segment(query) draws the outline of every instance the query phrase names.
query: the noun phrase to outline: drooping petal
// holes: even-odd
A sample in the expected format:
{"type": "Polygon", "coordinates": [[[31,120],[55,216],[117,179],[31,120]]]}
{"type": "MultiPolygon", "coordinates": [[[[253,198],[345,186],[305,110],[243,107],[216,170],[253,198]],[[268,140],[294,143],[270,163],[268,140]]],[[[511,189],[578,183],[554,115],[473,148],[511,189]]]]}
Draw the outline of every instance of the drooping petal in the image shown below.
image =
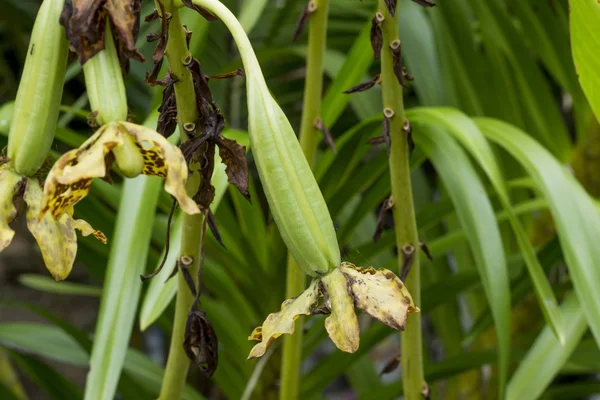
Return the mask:
{"type": "Polygon", "coordinates": [[[46,266],[55,280],[63,280],[70,274],[77,251],[77,240],[75,229],[81,229],[84,236],[92,234],[105,244],[107,239],[102,232],[93,229],[87,222],[80,220],[73,220],[70,214],[71,210],[60,215],[57,219],[47,213],[39,219],[43,192],[37,181],[33,179],[28,179],[24,195],[24,199],[28,206],[27,215],[27,226],[39,245],[46,266]]]}
{"type": "Polygon", "coordinates": [[[186,193],[187,167],[185,160],[179,149],[153,130],[127,122],[106,124],[77,149],[67,152],[56,161],[47,178],[44,189],[44,200],[42,206],[42,215],[50,211],[55,220],[88,194],[92,179],[105,177],[109,171],[107,164],[112,158],[109,153],[113,152],[116,157],[115,162],[130,177],[142,174],[166,178],[165,183],[165,190],[176,198],[183,211],[189,214],[195,214],[201,212],[196,204],[186,193]]]}
{"type": "Polygon", "coordinates": [[[403,330],[405,325],[408,313],[420,311],[414,304],[410,294],[406,287],[398,277],[392,272],[386,269],[381,269],[377,270],[371,267],[367,268],[358,268],[349,263],[343,263],[340,268],[341,272],[346,278],[350,286],[355,303],[357,307],[365,311],[385,324],[396,330],[403,330]]]}
{"type": "Polygon", "coordinates": [[[338,348],[342,351],[352,353],[356,351],[359,345],[359,327],[357,318],[354,309],[354,301],[352,297],[350,288],[345,276],[341,273],[339,268],[336,268],[321,278],[328,298],[328,306],[331,311],[331,315],[325,319],[325,327],[331,339],[338,348]]]}
{"type": "Polygon", "coordinates": [[[108,125],[101,128],[91,137],[78,148],[67,152],[57,160],[49,173],[45,182],[43,200],[40,217],[49,211],[56,220],[64,213],[87,195],[93,178],[106,176],[107,171],[105,159],[110,151],[117,146],[122,144],[122,138],[115,134],[108,125]]]}
{"type": "Polygon", "coordinates": [[[166,178],[164,187],[166,192],[175,197],[183,211],[189,214],[196,214],[201,212],[195,203],[187,194],[185,184],[187,180],[188,170],[184,157],[178,147],[171,144],[162,136],[156,132],[148,128],[127,122],[120,122],[119,124],[126,129],[128,133],[136,139],[137,144],[144,159],[143,175],[160,176],[166,178]]]}
{"type": "Polygon", "coordinates": [[[23,178],[18,174],[9,169],[7,164],[0,166],[0,251],[3,251],[10,244],[15,233],[10,227],[9,225],[16,217],[18,211],[13,202],[13,198],[20,189],[20,183],[23,178]]]}
{"type": "Polygon", "coordinates": [[[248,359],[250,359],[262,356],[273,341],[283,334],[292,334],[294,331],[294,321],[301,315],[310,315],[313,307],[317,304],[319,292],[318,289],[318,283],[315,279],[306,290],[296,298],[288,299],[283,302],[280,311],[269,315],[264,322],[262,326],[255,329],[250,336],[249,340],[261,340],[261,342],[254,346],[249,355],[248,359]]]}

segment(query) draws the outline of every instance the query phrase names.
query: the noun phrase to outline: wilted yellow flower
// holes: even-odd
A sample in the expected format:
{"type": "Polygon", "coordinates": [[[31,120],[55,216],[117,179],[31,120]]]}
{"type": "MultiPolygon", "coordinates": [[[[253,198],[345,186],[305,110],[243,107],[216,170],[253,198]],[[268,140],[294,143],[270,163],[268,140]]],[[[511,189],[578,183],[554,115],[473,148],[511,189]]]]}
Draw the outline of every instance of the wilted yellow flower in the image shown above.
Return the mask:
{"type": "Polygon", "coordinates": [[[134,177],[140,174],[165,177],[165,190],[175,198],[184,212],[195,215],[200,212],[198,206],[186,193],[185,185],[188,173],[187,165],[179,148],[171,144],[163,137],[151,129],[128,122],[118,122],[105,125],[78,148],[67,152],[57,160],[47,177],[45,184],[40,218],[48,211],[56,219],[88,194],[92,179],[106,177],[113,160],[125,176],[134,177]]]}
{"type": "Polygon", "coordinates": [[[15,232],[8,226],[16,217],[19,211],[16,204],[20,204],[23,199],[27,205],[27,226],[39,245],[46,266],[56,280],[61,280],[67,277],[73,265],[77,250],[77,239],[75,229],[80,230],[84,236],[93,235],[102,242],[106,244],[106,238],[102,232],[95,230],[86,222],[82,220],[76,220],[72,218],[73,209],[69,208],[60,213],[56,220],[49,215],[39,218],[42,198],[42,189],[35,177],[30,178],[19,175],[10,168],[7,163],[0,167],[0,227],[0,251],[4,250],[11,242],[15,232]]]}
{"type": "Polygon", "coordinates": [[[251,349],[249,358],[261,357],[273,341],[283,334],[292,334],[294,330],[294,322],[300,315],[309,315],[318,309],[317,313],[330,313],[325,322],[325,327],[331,339],[340,350],[351,353],[357,351],[359,344],[359,327],[357,317],[354,311],[355,306],[396,330],[403,330],[408,313],[419,311],[401,280],[388,269],[360,268],[348,263],[342,263],[340,267],[333,270],[321,277],[314,279],[306,290],[296,298],[289,299],[283,302],[280,311],[269,315],[261,327],[256,328],[248,339],[261,341],[251,349]]]}

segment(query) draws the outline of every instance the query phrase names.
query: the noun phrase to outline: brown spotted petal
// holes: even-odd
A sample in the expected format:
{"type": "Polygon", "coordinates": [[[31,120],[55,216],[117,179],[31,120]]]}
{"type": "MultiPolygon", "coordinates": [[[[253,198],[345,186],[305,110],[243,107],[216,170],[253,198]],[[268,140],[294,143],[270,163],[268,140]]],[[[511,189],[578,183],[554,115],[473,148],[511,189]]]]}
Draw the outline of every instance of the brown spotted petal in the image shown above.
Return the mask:
{"type": "Polygon", "coordinates": [[[362,268],[358,268],[349,263],[343,263],[340,268],[341,272],[346,278],[350,286],[356,306],[365,311],[385,324],[396,330],[403,330],[407,317],[407,313],[418,312],[419,310],[414,304],[412,299],[406,287],[394,273],[386,269],[382,269],[376,270],[371,267],[366,269],[362,268]]]}
{"type": "Polygon", "coordinates": [[[71,211],[62,213],[58,219],[54,219],[51,215],[46,214],[40,219],[40,207],[43,195],[42,189],[35,179],[28,179],[24,195],[24,199],[28,207],[27,214],[27,226],[39,245],[46,266],[55,280],[63,280],[70,274],[77,251],[77,239],[75,229],[81,230],[84,236],[92,234],[105,244],[107,239],[102,232],[95,230],[86,222],[82,220],[74,220],[71,216],[71,211]]]}
{"type": "Polygon", "coordinates": [[[59,219],[67,211],[87,195],[93,178],[103,177],[107,174],[105,159],[114,147],[122,144],[122,138],[115,134],[113,129],[109,129],[111,125],[106,125],[99,130],[78,148],[67,152],[57,160],[47,176],[44,188],[44,196],[41,208],[40,219],[48,210],[55,219],[59,219]]]}
{"type": "Polygon", "coordinates": [[[274,340],[283,334],[294,334],[294,321],[301,315],[310,315],[313,308],[317,304],[319,294],[318,287],[318,283],[315,279],[309,287],[301,294],[298,297],[284,301],[279,312],[273,313],[268,316],[261,327],[256,328],[252,333],[248,340],[261,340],[261,342],[254,346],[250,353],[248,359],[260,357],[265,353],[267,349],[274,340]]]}
{"type": "Polygon", "coordinates": [[[352,297],[349,283],[338,267],[322,277],[321,281],[328,296],[328,307],[331,311],[331,315],[325,319],[325,327],[331,339],[338,348],[345,352],[353,353],[358,349],[359,343],[359,327],[357,318],[354,309],[354,301],[352,297]]]}
{"type": "Polygon", "coordinates": [[[21,176],[9,169],[7,164],[5,164],[0,167],[0,251],[4,250],[10,244],[15,233],[10,227],[9,224],[14,220],[17,215],[18,211],[13,202],[13,198],[19,191],[20,187],[20,183],[23,178],[21,176]]]}
{"type": "Polygon", "coordinates": [[[112,158],[111,151],[115,156],[116,164],[131,177],[141,174],[166,178],[165,183],[165,190],[176,198],[183,211],[189,214],[195,214],[201,212],[193,200],[187,196],[185,185],[187,178],[187,166],[183,156],[178,148],[170,143],[162,136],[153,130],[127,122],[119,122],[105,125],[77,149],[67,152],[57,160],[47,177],[44,189],[44,197],[40,217],[49,211],[56,220],[88,194],[92,178],[103,178],[108,174],[107,161],[112,158]]]}
{"type": "Polygon", "coordinates": [[[171,144],[162,136],[151,129],[142,126],[127,122],[120,122],[119,124],[126,129],[129,134],[134,137],[144,160],[144,164],[142,174],[152,176],[166,177],[164,188],[166,192],[170,194],[178,201],[179,205],[184,212],[188,214],[197,214],[201,212],[196,204],[187,194],[185,185],[188,177],[188,167],[183,155],[178,147],[171,144]]]}

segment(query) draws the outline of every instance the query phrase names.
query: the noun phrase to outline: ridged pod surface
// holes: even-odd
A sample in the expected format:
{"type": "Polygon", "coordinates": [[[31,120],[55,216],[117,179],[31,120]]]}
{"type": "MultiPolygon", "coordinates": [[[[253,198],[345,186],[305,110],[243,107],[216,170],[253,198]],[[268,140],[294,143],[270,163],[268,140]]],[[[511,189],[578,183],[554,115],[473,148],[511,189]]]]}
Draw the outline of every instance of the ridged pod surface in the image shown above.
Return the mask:
{"type": "Polygon", "coordinates": [[[248,101],[249,128],[251,147],[263,187],[272,213],[286,246],[299,266],[308,274],[313,277],[325,274],[339,266],[341,262],[341,258],[334,226],[325,201],[292,127],[285,115],[270,93],[251,45],[243,29],[233,14],[220,2],[212,2],[205,4],[201,1],[194,1],[197,5],[206,6],[218,15],[233,35],[240,52],[245,70],[248,101]]]}
{"type": "Polygon", "coordinates": [[[13,117],[10,128],[8,148],[8,156],[14,169],[20,174],[29,176],[35,173],[42,165],[46,159],[53,140],[61,102],[68,51],[68,46],[63,27],[59,24],[59,20],[65,0],[45,0],[42,4],[35,22],[21,79],[14,106],[13,117]]]}

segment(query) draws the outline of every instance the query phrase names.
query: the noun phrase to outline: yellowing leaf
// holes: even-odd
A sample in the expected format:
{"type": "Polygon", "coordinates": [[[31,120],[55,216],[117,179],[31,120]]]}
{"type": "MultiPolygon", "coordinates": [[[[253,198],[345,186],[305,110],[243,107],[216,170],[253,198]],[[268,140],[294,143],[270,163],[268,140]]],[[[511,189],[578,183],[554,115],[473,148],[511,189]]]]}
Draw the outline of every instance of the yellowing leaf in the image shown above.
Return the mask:
{"type": "Polygon", "coordinates": [[[18,192],[20,187],[19,183],[23,178],[19,175],[8,168],[7,164],[3,164],[0,168],[0,251],[4,250],[10,244],[15,233],[8,225],[13,221],[17,214],[17,210],[13,202],[13,198],[18,192]]]}
{"type": "Polygon", "coordinates": [[[294,321],[301,315],[310,315],[313,307],[318,302],[318,281],[314,280],[306,290],[296,298],[288,299],[283,302],[280,311],[269,315],[264,322],[262,326],[255,329],[249,339],[252,340],[261,340],[261,342],[254,346],[250,353],[248,359],[259,357],[263,355],[272,342],[274,340],[283,334],[292,334],[294,331],[294,321]]]}
{"type": "Polygon", "coordinates": [[[382,269],[376,270],[371,267],[366,269],[362,268],[357,268],[353,265],[349,263],[343,263],[340,268],[341,272],[346,278],[352,292],[356,306],[365,311],[385,324],[396,330],[403,330],[406,322],[407,314],[413,312],[417,312],[420,310],[415,307],[410,294],[400,279],[392,272],[386,269],[382,269]]]}
{"type": "Polygon", "coordinates": [[[331,311],[330,315],[325,321],[325,327],[331,339],[340,350],[351,353],[355,352],[358,348],[359,344],[359,330],[358,321],[354,309],[354,301],[351,295],[350,288],[345,276],[341,272],[339,268],[337,268],[322,277],[321,281],[324,285],[327,296],[327,305],[331,311]]]}
{"type": "Polygon", "coordinates": [[[94,230],[87,222],[80,220],[73,220],[70,214],[71,210],[60,215],[57,219],[47,213],[39,219],[43,193],[41,188],[35,179],[28,179],[24,195],[24,199],[28,206],[27,215],[27,226],[39,245],[46,266],[55,280],[63,280],[70,274],[77,251],[77,240],[75,229],[81,229],[84,236],[92,234],[105,244],[107,239],[102,232],[94,230]]]}

